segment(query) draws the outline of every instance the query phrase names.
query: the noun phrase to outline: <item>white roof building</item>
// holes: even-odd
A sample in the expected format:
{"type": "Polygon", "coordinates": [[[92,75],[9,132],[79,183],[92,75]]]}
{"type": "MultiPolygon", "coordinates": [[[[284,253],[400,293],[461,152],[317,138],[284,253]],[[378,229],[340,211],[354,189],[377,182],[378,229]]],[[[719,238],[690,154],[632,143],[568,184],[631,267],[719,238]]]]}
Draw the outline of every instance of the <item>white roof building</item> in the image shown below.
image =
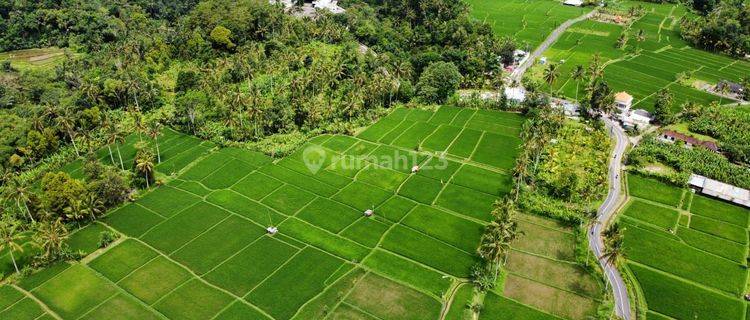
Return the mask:
{"type": "Polygon", "coordinates": [[[572,6],[576,6],[579,7],[583,5],[583,1],[581,0],[565,0],[563,4],[566,5],[572,6]]]}
{"type": "Polygon", "coordinates": [[[689,186],[697,189],[700,193],[731,202],[735,204],[750,208],[750,190],[741,188],[715,180],[700,175],[692,174],[688,182],[689,186]]]}
{"type": "Polygon", "coordinates": [[[629,94],[628,93],[623,91],[616,94],[615,95],[615,104],[618,108],[623,109],[627,109],[631,108],[633,100],[633,97],[629,94]]]}
{"type": "Polygon", "coordinates": [[[634,128],[636,127],[643,128],[649,125],[653,117],[648,111],[641,109],[632,110],[626,109],[621,112],[620,116],[620,120],[624,127],[629,128],[634,128]]]}
{"type": "Polygon", "coordinates": [[[517,103],[521,103],[525,101],[526,91],[524,88],[519,86],[520,87],[505,87],[504,90],[505,95],[508,100],[517,103]]]}

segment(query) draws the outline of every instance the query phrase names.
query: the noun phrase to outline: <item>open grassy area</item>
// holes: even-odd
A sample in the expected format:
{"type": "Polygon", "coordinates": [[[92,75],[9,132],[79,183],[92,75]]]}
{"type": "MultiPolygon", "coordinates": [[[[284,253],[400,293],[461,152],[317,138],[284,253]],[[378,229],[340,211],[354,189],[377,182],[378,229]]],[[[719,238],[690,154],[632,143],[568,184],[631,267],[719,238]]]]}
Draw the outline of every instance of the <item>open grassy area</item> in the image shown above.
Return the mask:
{"type": "MultiPolygon", "coordinates": [[[[493,202],[510,189],[509,169],[514,160],[522,116],[511,113],[453,109],[424,110],[399,108],[356,137],[324,135],[311,140],[299,151],[278,162],[254,152],[217,147],[167,129],[161,143],[163,161],[156,169],[169,176],[167,185],[157,187],[136,201],[109,212],[99,223],[90,226],[71,236],[71,246],[89,253],[97,249],[90,244],[103,230],[114,229],[126,238],[82,263],[66,264],[31,276],[27,286],[33,295],[64,318],[136,317],[145,318],[203,319],[250,315],[258,319],[314,318],[325,312],[343,319],[355,318],[396,319],[437,318],[441,308],[441,299],[455,279],[468,277],[476,260],[475,251],[493,202]],[[447,150],[465,132],[477,133],[444,159],[418,146],[424,141],[441,136],[447,150]],[[311,171],[309,148],[320,151],[312,161],[320,166],[311,171]],[[269,236],[264,228],[278,226],[279,234],[269,236]],[[341,160],[347,157],[361,162],[352,166],[341,160]],[[374,217],[362,216],[367,209],[374,209],[374,217]],[[420,165],[422,170],[411,174],[412,165],[420,165]],[[440,130],[448,123],[457,130],[440,130]]],[[[130,136],[127,143],[119,146],[124,163],[130,164],[138,136],[130,136]]],[[[112,162],[108,149],[100,152],[101,161],[112,162]]],[[[70,172],[80,172],[80,166],[71,165],[70,172]]]]}

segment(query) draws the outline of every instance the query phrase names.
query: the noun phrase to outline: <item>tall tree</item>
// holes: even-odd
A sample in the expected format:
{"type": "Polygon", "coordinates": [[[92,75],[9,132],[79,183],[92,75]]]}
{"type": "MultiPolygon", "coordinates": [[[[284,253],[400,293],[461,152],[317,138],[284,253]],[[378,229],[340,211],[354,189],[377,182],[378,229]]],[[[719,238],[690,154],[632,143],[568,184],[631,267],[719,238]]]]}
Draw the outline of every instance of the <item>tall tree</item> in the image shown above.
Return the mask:
{"type": "Polygon", "coordinates": [[[15,269],[16,273],[20,273],[19,268],[16,261],[14,252],[22,252],[23,249],[19,243],[22,239],[22,235],[19,231],[19,223],[6,217],[0,223],[0,251],[7,251],[9,254],[15,269]]]}
{"type": "Polygon", "coordinates": [[[668,125],[672,123],[674,119],[673,113],[671,108],[673,103],[673,97],[671,93],[668,88],[664,88],[658,91],[656,100],[654,104],[654,120],[658,123],[662,125],[668,125]]]}
{"type": "Polygon", "coordinates": [[[68,231],[60,218],[53,221],[47,221],[37,224],[37,231],[34,235],[34,242],[43,250],[43,257],[49,260],[52,259],[62,252],[65,242],[68,237],[68,231]]]}
{"type": "MultiPolygon", "coordinates": [[[[115,145],[119,160],[121,170],[125,170],[120,148],[119,146],[125,142],[125,138],[121,131],[117,127],[115,124],[111,124],[107,127],[106,134],[106,138],[109,150],[111,156],[111,145],[115,145]]],[[[112,156],[113,164],[114,166],[114,160],[112,156]]]]}
{"type": "Polygon", "coordinates": [[[549,91],[551,97],[553,89],[553,84],[556,80],[559,74],[558,68],[558,64],[550,63],[544,71],[544,79],[548,86],[549,86],[549,91]]]}
{"type": "Polygon", "coordinates": [[[66,132],[74,148],[76,155],[80,156],[75,140],[75,120],[74,115],[70,108],[63,108],[61,112],[57,116],[55,119],[59,127],[65,132],[66,132]]]}
{"type": "Polygon", "coordinates": [[[158,138],[161,133],[162,124],[158,121],[154,121],[150,123],[148,134],[154,141],[156,150],[157,158],[157,163],[161,163],[160,153],[160,149],[159,145],[158,138]]]}
{"type": "Polygon", "coordinates": [[[579,87],[580,83],[584,78],[586,74],[584,67],[581,65],[576,65],[576,66],[573,70],[571,77],[572,80],[576,81],[576,98],[575,96],[576,101],[579,101],[578,97],[579,93],[579,87]]]}

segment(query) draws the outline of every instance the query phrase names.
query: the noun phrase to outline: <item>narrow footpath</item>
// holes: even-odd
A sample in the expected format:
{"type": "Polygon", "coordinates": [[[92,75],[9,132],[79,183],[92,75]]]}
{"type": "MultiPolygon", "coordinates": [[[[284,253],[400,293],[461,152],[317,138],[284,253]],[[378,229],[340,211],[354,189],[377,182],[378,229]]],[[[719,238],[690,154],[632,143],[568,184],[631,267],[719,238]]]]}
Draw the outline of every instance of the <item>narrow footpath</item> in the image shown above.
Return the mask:
{"type": "Polygon", "coordinates": [[[609,167],[609,189],[607,197],[603,204],[599,207],[597,218],[597,222],[590,227],[589,247],[598,259],[606,277],[613,291],[613,296],[615,304],[615,314],[624,320],[631,320],[631,314],[630,303],[627,289],[622,277],[617,268],[606,262],[606,259],[601,259],[604,249],[603,232],[616,214],[621,199],[622,159],[625,150],[628,143],[628,139],[626,134],[618,124],[609,118],[603,117],[604,122],[610,135],[616,143],[609,167]]]}
{"type": "Polygon", "coordinates": [[[597,12],[594,9],[593,11],[573,19],[566,21],[556,28],[545,40],[545,41],[536,48],[523,63],[516,68],[510,76],[510,80],[515,83],[519,83],[527,69],[532,66],[536,59],[548,49],[551,45],[555,43],[560,36],[572,25],[579,22],[590,18],[597,12]]]}

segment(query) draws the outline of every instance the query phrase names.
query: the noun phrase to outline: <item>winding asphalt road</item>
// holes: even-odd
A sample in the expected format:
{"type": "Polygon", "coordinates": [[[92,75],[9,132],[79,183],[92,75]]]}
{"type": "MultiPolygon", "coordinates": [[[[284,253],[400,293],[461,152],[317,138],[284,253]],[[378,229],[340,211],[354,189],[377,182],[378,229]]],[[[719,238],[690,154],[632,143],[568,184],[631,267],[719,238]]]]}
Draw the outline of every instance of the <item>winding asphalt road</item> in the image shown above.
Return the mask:
{"type": "Polygon", "coordinates": [[[514,70],[510,76],[511,81],[519,83],[527,69],[532,66],[536,59],[552,45],[556,42],[559,37],[571,26],[576,23],[590,18],[597,12],[594,9],[593,11],[573,19],[566,21],[559,26],[546,38],[544,42],[537,47],[523,63],[514,70]]]}
{"type": "Polygon", "coordinates": [[[608,224],[616,214],[621,199],[622,157],[628,143],[627,135],[618,124],[609,118],[604,117],[602,118],[610,135],[616,143],[609,167],[609,191],[606,199],[598,210],[597,221],[590,229],[589,246],[598,259],[603,269],[608,281],[612,288],[615,305],[615,314],[624,320],[631,320],[631,313],[629,297],[627,291],[626,286],[620,273],[615,267],[607,263],[605,259],[601,259],[604,249],[604,245],[602,233],[608,224]]]}

